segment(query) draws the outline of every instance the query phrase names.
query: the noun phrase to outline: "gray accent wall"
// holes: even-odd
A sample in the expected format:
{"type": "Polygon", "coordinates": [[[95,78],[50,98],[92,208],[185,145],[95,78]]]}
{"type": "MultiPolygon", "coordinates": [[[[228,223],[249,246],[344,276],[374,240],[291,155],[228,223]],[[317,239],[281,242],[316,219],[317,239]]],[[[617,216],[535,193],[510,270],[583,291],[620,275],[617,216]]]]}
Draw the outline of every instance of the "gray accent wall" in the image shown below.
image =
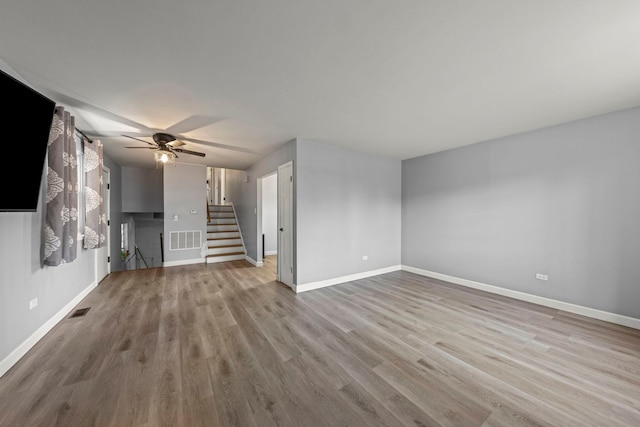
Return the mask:
{"type": "Polygon", "coordinates": [[[297,286],[305,284],[400,265],[401,229],[401,161],[348,150],[320,142],[298,139],[296,157],[296,254],[297,286]],[[363,260],[363,256],[368,256],[368,260],[363,260]]]}
{"type": "Polygon", "coordinates": [[[41,265],[41,236],[44,218],[44,194],[42,190],[47,173],[43,173],[38,210],[32,213],[20,213],[14,212],[0,213],[0,290],[0,363],[41,327],[58,313],[71,301],[88,287],[96,282],[95,251],[78,248],[77,257],[74,262],[54,267],[41,265]],[[38,298],[38,304],[34,309],[29,309],[29,301],[38,298]]]}
{"type": "Polygon", "coordinates": [[[175,166],[167,165],[163,168],[164,188],[164,263],[200,259],[204,262],[201,249],[169,250],[170,231],[184,231],[201,230],[202,243],[206,243],[207,201],[207,168],[203,166],[177,163],[175,166]],[[177,214],[178,220],[173,219],[177,214]],[[197,213],[191,213],[192,209],[197,213]]]}
{"type": "Polygon", "coordinates": [[[634,108],[403,161],[402,166],[402,261],[404,265],[627,316],[640,318],[640,146],[640,109],[634,108]],[[536,280],[536,273],[548,274],[548,281],[536,280]]]}
{"type": "Polygon", "coordinates": [[[127,167],[121,167],[122,187],[122,211],[131,213],[144,212],[163,212],[164,206],[163,169],[127,167]]]}

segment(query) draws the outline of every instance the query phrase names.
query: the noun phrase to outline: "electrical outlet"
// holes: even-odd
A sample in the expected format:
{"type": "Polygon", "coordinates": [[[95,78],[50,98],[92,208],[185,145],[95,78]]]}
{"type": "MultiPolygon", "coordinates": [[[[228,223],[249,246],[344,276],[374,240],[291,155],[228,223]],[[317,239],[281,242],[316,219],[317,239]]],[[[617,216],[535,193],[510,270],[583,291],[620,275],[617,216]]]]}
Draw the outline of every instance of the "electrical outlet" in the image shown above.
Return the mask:
{"type": "Polygon", "coordinates": [[[548,275],[543,274],[539,273],[536,273],[536,279],[546,281],[548,281],[548,275]]]}
{"type": "Polygon", "coordinates": [[[368,256],[364,255],[363,255],[362,259],[366,261],[367,259],[368,261],[368,256]]]}
{"type": "Polygon", "coordinates": [[[35,308],[38,304],[38,299],[36,298],[34,299],[32,299],[29,304],[29,308],[31,309],[35,308]]]}

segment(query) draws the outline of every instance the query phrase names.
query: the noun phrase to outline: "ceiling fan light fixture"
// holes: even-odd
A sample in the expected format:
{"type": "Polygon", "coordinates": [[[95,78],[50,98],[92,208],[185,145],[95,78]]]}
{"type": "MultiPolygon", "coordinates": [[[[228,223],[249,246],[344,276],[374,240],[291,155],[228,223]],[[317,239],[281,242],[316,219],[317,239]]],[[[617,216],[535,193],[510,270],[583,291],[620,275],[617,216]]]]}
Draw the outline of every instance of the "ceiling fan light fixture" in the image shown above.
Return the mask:
{"type": "Polygon", "coordinates": [[[175,165],[176,155],[172,152],[168,150],[158,150],[154,152],[154,156],[156,164],[156,168],[161,168],[165,164],[169,163],[175,165]]]}

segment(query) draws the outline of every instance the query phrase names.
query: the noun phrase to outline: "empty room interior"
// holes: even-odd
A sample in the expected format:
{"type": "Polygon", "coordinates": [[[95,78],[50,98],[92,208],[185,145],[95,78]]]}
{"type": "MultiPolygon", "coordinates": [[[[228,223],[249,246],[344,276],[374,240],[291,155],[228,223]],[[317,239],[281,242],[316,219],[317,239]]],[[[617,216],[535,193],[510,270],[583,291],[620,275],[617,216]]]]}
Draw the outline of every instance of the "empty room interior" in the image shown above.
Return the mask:
{"type": "Polygon", "coordinates": [[[3,99],[5,161],[0,173],[4,188],[0,201],[0,424],[4,426],[221,426],[351,426],[562,426],[640,426],[640,4],[635,0],[454,1],[412,0],[181,2],[61,2],[11,2],[0,9],[0,95],[3,99]]]}

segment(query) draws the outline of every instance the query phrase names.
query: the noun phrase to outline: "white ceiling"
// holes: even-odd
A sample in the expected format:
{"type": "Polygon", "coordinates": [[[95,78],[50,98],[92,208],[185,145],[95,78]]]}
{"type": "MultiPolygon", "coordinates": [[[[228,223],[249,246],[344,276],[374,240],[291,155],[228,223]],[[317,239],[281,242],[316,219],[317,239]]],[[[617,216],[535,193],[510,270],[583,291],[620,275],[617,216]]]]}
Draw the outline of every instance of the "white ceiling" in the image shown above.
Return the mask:
{"type": "MultiPolygon", "coordinates": [[[[212,124],[187,132],[191,126],[179,129],[183,136],[256,150],[251,154],[187,142],[183,148],[206,152],[206,158],[182,155],[180,161],[241,169],[295,137],[307,138],[400,159],[405,159],[567,121],[640,105],[640,1],[634,0],[456,0],[272,0],[266,1],[174,0],[69,0],[47,1],[17,0],[4,2],[0,11],[0,59],[27,81],[73,111],[79,127],[89,135],[102,131],[114,134],[166,129],[187,118],[192,126],[206,116],[212,124]]],[[[141,144],[126,138],[101,137],[107,154],[123,165],[153,165],[151,151],[119,148],[141,144]]]]}

